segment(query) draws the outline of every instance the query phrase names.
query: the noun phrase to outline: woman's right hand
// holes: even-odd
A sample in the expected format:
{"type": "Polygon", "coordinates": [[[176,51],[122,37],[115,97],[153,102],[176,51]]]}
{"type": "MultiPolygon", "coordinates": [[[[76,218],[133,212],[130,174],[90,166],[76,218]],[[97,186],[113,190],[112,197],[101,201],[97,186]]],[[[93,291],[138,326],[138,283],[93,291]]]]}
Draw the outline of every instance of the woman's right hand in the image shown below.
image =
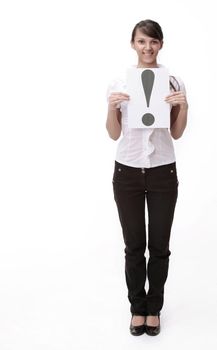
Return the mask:
{"type": "Polygon", "coordinates": [[[108,101],[108,106],[109,110],[116,110],[118,108],[118,104],[124,101],[128,101],[130,98],[130,96],[128,94],[120,92],[114,92],[110,94],[108,101]]]}

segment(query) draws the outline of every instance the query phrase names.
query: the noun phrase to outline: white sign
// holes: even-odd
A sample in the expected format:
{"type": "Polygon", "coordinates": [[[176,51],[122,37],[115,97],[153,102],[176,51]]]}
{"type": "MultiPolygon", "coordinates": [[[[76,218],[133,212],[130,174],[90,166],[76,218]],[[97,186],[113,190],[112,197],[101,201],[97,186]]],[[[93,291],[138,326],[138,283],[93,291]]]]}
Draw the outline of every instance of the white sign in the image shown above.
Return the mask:
{"type": "Polygon", "coordinates": [[[138,68],[134,67],[127,70],[127,93],[129,94],[130,98],[127,105],[128,111],[128,126],[131,128],[170,128],[170,105],[165,101],[165,97],[170,94],[169,81],[169,73],[167,69],[163,67],[157,68],[138,68]]]}

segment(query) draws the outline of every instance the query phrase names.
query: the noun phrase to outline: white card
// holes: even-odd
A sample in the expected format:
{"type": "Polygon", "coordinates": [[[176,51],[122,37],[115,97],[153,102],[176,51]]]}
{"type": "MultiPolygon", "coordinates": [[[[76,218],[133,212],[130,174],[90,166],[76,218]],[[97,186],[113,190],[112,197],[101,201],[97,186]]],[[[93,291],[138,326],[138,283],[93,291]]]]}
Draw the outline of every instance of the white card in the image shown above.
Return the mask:
{"type": "Polygon", "coordinates": [[[163,67],[157,68],[140,68],[132,67],[127,70],[127,92],[130,96],[127,106],[128,112],[128,127],[133,128],[170,128],[170,105],[165,101],[165,97],[170,94],[169,81],[169,73],[167,69],[163,67]]]}

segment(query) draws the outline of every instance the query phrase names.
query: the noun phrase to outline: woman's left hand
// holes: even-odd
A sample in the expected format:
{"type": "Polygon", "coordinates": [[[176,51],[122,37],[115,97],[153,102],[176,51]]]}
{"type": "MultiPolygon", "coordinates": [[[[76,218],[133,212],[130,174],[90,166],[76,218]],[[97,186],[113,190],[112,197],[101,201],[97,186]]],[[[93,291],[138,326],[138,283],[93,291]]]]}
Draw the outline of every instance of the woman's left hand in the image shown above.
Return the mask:
{"type": "Polygon", "coordinates": [[[177,91],[179,92],[174,92],[167,96],[166,95],[165,101],[173,106],[181,105],[180,106],[181,109],[186,109],[188,108],[188,104],[186,98],[186,97],[183,91],[177,91]]]}

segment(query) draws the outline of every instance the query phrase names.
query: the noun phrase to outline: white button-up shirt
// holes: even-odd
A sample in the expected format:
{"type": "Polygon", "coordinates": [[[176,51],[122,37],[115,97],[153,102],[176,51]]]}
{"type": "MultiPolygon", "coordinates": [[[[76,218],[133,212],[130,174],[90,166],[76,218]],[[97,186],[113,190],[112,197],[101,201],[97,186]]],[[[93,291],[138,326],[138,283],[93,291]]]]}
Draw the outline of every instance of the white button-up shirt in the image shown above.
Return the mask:
{"type": "MultiPolygon", "coordinates": [[[[168,164],[175,162],[175,156],[172,138],[168,129],[166,128],[128,128],[127,100],[118,105],[122,113],[122,137],[119,142],[118,145],[115,159],[120,163],[134,167],[141,167],[148,168],[168,164]]],[[[123,92],[127,93],[126,88],[126,77],[125,74],[118,78],[113,80],[109,85],[107,91],[107,99],[112,92],[123,92]]],[[[181,90],[185,92],[185,86],[180,78],[171,76],[170,80],[176,90],[181,90]]],[[[170,85],[171,92],[174,91],[170,85]]],[[[163,65],[158,65],[159,69],[163,65]]]]}

